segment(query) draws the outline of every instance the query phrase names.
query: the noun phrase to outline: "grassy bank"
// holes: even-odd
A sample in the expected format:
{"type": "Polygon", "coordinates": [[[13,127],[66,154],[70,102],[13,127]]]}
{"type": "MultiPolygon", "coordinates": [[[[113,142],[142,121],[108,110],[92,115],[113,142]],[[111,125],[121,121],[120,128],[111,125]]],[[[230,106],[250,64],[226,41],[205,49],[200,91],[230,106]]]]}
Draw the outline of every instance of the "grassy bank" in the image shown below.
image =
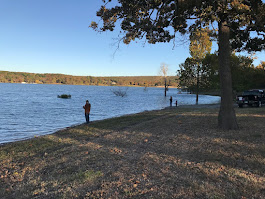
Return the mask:
{"type": "Polygon", "coordinates": [[[0,198],[216,198],[265,198],[265,108],[254,108],[236,109],[240,127],[239,131],[224,132],[216,128],[218,108],[196,108],[186,107],[154,111],[96,122],[88,126],[82,125],[57,132],[54,134],[28,140],[0,146],[0,198]]]}

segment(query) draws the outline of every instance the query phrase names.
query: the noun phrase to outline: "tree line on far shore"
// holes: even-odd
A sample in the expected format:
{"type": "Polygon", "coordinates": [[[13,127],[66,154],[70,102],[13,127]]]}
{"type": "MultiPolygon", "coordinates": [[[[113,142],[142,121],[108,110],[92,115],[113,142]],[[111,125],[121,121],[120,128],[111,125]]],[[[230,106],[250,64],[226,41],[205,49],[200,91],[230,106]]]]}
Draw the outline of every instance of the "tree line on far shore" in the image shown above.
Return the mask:
{"type": "MultiPolygon", "coordinates": [[[[80,85],[91,85],[114,86],[138,86],[147,87],[164,86],[164,79],[159,76],[134,76],[104,77],[82,76],[75,76],[60,74],[41,74],[21,72],[16,72],[0,71],[0,83],[26,83],[49,84],[57,84],[80,85]]],[[[174,87],[178,87],[178,78],[175,76],[168,76],[168,85],[174,87]]]]}

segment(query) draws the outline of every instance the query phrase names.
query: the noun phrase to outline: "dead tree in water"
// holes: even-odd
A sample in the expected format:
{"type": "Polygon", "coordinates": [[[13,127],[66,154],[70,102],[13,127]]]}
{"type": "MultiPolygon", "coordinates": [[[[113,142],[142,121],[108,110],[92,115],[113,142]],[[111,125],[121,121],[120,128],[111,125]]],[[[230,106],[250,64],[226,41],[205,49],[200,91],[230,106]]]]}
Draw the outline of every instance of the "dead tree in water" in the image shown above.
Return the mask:
{"type": "Polygon", "coordinates": [[[165,92],[165,96],[166,98],[166,93],[168,89],[167,81],[168,69],[168,65],[164,63],[162,63],[160,67],[160,70],[159,75],[163,77],[164,79],[165,92]]]}
{"type": "Polygon", "coordinates": [[[123,97],[127,95],[127,92],[128,88],[124,89],[121,89],[120,87],[114,90],[110,90],[117,96],[119,96],[123,97]]]}

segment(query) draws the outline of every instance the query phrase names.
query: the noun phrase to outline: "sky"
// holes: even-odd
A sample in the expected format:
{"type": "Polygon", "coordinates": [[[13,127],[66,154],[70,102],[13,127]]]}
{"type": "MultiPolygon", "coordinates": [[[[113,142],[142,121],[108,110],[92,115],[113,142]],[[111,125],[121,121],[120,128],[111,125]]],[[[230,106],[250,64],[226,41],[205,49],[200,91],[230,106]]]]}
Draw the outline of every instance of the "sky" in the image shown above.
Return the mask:
{"type": "MultiPolygon", "coordinates": [[[[119,30],[119,28],[113,32],[98,33],[88,27],[92,21],[100,21],[96,16],[96,12],[102,4],[102,0],[0,0],[0,71],[30,72],[35,73],[56,73],[85,76],[154,76],[158,75],[161,63],[165,63],[169,65],[169,74],[174,76],[179,68],[179,64],[183,63],[189,55],[189,43],[179,43],[175,48],[173,42],[169,43],[158,43],[154,45],[148,44],[143,41],[133,42],[129,45],[121,44],[118,50],[115,43],[119,30]]],[[[264,51],[255,55],[259,58],[254,63],[255,65],[259,64],[260,60],[265,60],[265,54],[264,51]]],[[[217,47],[213,44],[212,52],[216,51],[217,47]]]]}

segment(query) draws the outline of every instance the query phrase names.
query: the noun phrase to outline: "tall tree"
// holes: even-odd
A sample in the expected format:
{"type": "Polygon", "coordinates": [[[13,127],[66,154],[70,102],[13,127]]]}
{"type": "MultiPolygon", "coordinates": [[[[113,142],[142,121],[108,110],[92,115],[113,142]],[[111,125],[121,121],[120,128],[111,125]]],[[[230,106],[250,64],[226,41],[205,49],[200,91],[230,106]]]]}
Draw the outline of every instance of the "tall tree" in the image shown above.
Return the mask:
{"type": "Polygon", "coordinates": [[[237,92],[239,91],[243,91],[251,88],[255,88],[255,85],[256,81],[254,77],[255,73],[253,62],[253,60],[251,57],[245,56],[238,55],[240,56],[238,56],[233,53],[231,56],[230,61],[231,59],[231,68],[232,78],[233,90],[237,92]]]}
{"type": "Polygon", "coordinates": [[[185,87],[191,91],[194,91],[196,86],[197,81],[196,80],[196,64],[194,60],[192,58],[188,57],[185,61],[185,62],[180,64],[179,67],[180,68],[177,72],[177,74],[179,78],[179,84],[181,87],[185,87]]]}
{"type": "Polygon", "coordinates": [[[216,79],[219,77],[218,74],[218,59],[216,54],[207,54],[200,64],[199,68],[197,62],[193,58],[189,57],[185,60],[185,62],[179,65],[180,69],[177,72],[177,73],[179,77],[179,82],[180,86],[187,87],[190,91],[197,92],[198,88],[198,80],[200,83],[200,89],[207,90],[212,89],[216,90],[217,89],[219,84],[218,83],[216,79]],[[199,78],[198,75],[198,69],[199,71],[199,78]]]}
{"type": "Polygon", "coordinates": [[[189,65],[194,67],[193,71],[195,71],[196,77],[196,104],[198,104],[198,100],[200,83],[201,78],[203,71],[202,66],[202,62],[203,60],[206,56],[208,54],[211,52],[212,42],[208,33],[208,28],[204,29],[200,29],[202,28],[198,29],[194,30],[196,31],[191,32],[190,37],[190,44],[189,48],[193,61],[196,64],[194,65],[189,65]]]}
{"type": "Polygon", "coordinates": [[[168,87],[167,83],[168,69],[168,65],[164,63],[162,63],[160,67],[159,75],[164,79],[164,84],[165,90],[164,92],[166,98],[166,94],[168,87]]]}
{"type": "Polygon", "coordinates": [[[184,34],[201,26],[205,27],[211,24],[213,32],[212,36],[218,39],[219,68],[221,91],[221,105],[218,118],[219,127],[223,129],[238,129],[235,113],[233,107],[232,82],[230,64],[230,55],[231,49],[255,51],[261,50],[265,48],[265,6],[262,0],[169,0],[117,0],[113,3],[112,0],[103,0],[103,5],[96,14],[104,21],[100,26],[94,22],[91,23],[91,27],[100,31],[113,31],[116,25],[120,24],[122,30],[120,34],[124,33],[121,39],[124,43],[128,44],[136,39],[140,39],[145,38],[150,43],[154,44],[158,42],[168,42],[175,38],[177,32],[184,34]]]}

